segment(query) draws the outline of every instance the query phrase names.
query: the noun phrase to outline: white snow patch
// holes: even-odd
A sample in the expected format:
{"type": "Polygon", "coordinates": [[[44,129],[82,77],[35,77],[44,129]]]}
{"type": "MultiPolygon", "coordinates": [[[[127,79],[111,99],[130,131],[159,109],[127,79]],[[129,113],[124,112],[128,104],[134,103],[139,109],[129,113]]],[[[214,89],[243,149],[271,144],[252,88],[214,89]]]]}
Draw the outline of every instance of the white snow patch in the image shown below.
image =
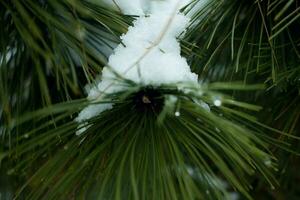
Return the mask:
{"type": "MultiPolygon", "coordinates": [[[[128,32],[121,37],[123,44],[118,45],[114,52],[109,58],[108,65],[111,68],[105,67],[102,72],[102,80],[93,88],[89,91],[88,98],[91,101],[96,101],[102,98],[106,94],[120,91],[126,89],[121,83],[116,80],[117,78],[111,69],[125,78],[140,84],[158,86],[162,84],[169,84],[183,82],[188,82],[197,83],[198,76],[191,72],[190,68],[185,58],[181,57],[180,52],[180,45],[176,38],[186,29],[189,23],[189,18],[179,12],[180,7],[188,4],[190,0],[153,0],[146,7],[145,1],[131,0],[116,0],[119,6],[125,14],[130,14],[141,15],[133,24],[133,26],[129,28],[128,32]],[[143,15],[143,9],[148,6],[150,8],[148,17],[143,15]]],[[[99,104],[97,105],[91,105],[81,111],[79,115],[76,119],[77,122],[81,122],[98,115],[105,110],[112,108],[112,104],[99,104]]]]}
{"type": "Polygon", "coordinates": [[[143,8],[143,4],[144,2],[140,0],[114,0],[117,5],[121,11],[123,13],[127,15],[143,15],[144,13],[143,8]]]}
{"type": "Polygon", "coordinates": [[[90,105],[85,108],[81,111],[76,119],[77,122],[81,122],[87,119],[89,119],[93,117],[98,115],[99,114],[104,111],[112,108],[112,104],[108,103],[104,103],[106,104],[100,104],[90,105]]]}
{"type": "Polygon", "coordinates": [[[104,5],[104,6],[114,10],[117,11],[119,11],[126,15],[142,15],[145,13],[143,12],[147,10],[148,1],[150,0],[88,0],[96,4],[104,5]]]}

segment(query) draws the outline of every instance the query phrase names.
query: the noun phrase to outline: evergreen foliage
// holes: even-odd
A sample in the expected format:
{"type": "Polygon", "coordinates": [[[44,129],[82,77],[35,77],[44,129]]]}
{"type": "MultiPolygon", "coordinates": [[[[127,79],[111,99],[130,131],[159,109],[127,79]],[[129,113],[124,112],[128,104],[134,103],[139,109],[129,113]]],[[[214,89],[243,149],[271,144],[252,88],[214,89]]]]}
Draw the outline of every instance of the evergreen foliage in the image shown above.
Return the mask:
{"type": "MultiPolygon", "coordinates": [[[[195,73],[199,75],[199,85],[182,83],[149,87],[132,82],[117,74],[118,79],[127,89],[107,96],[96,102],[86,100],[86,84],[90,87],[98,80],[102,69],[107,63],[107,59],[120,40],[120,35],[126,32],[135,17],[123,15],[117,10],[109,10],[101,0],[0,0],[0,199],[154,199],[233,199],[237,193],[239,199],[300,199],[299,169],[300,91],[300,2],[296,0],[239,0],[209,0],[205,7],[194,13],[184,36],[180,38],[182,53],[195,73]],[[74,120],[80,111],[89,104],[114,103],[114,107],[80,124],[74,120]],[[82,128],[87,128],[81,135],[75,133],[82,128]]],[[[190,13],[189,7],[185,7],[182,12],[190,13]]],[[[196,5],[200,0],[194,0],[190,5],[196,5]]]]}

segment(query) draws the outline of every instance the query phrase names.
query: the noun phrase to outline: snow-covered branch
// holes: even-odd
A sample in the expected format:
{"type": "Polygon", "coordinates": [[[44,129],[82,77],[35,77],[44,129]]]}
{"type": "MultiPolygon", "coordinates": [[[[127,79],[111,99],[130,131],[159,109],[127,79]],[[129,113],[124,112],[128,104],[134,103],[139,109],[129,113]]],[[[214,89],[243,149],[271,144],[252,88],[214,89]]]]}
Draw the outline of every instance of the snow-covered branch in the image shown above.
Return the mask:
{"type": "MultiPolygon", "coordinates": [[[[120,91],[126,89],[116,79],[116,75],[112,70],[126,78],[142,85],[150,85],[157,86],[163,84],[168,84],[182,82],[192,82],[197,83],[197,75],[191,72],[190,68],[185,58],[181,57],[180,45],[177,38],[185,29],[188,25],[190,19],[178,11],[182,6],[186,5],[187,1],[177,0],[166,0],[164,1],[151,1],[150,6],[149,15],[140,14],[139,10],[143,8],[137,9],[135,14],[139,14],[140,16],[129,29],[127,33],[121,37],[123,45],[119,45],[114,52],[109,58],[108,66],[103,69],[101,81],[95,87],[90,90],[88,98],[92,101],[96,101],[106,94],[120,91]]],[[[101,104],[97,105],[91,105],[84,109],[78,116],[77,121],[81,122],[99,114],[105,110],[111,108],[112,104],[101,104]]],[[[134,9],[119,4],[121,10],[125,13],[131,13],[134,9]]]]}

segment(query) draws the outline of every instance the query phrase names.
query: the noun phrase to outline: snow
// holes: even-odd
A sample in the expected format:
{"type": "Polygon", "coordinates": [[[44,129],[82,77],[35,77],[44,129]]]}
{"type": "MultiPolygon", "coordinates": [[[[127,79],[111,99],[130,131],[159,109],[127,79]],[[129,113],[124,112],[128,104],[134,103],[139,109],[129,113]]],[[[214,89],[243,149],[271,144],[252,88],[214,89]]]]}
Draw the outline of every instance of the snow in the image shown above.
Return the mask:
{"type": "Polygon", "coordinates": [[[138,15],[138,16],[146,14],[143,12],[148,10],[147,4],[148,5],[148,0],[89,0],[90,2],[104,6],[109,8],[113,10],[121,12],[126,15],[138,15]]]}
{"type": "Polygon", "coordinates": [[[149,13],[149,11],[152,15],[154,10],[169,8],[167,7],[172,6],[173,6],[177,4],[177,2],[179,7],[182,7],[188,4],[192,0],[88,0],[94,3],[99,3],[103,4],[107,7],[109,7],[114,10],[119,11],[126,15],[132,15],[141,16],[149,13]]]}
{"type": "Polygon", "coordinates": [[[105,110],[110,109],[112,108],[112,104],[108,103],[104,103],[106,104],[100,104],[90,105],[86,107],[86,108],[82,110],[76,119],[76,121],[80,122],[86,120],[84,119],[89,119],[95,116],[96,116],[105,110]]]}
{"type": "MultiPolygon", "coordinates": [[[[139,0],[114,0],[115,3],[113,4],[117,4],[118,9],[120,9],[120,11],[126,15],[143,15],[144,13],[142,3],[143,5],[143,1],[139,0]]],[[[113,0],[107,0],[105,1],[109,1],[113,2],[113,0]]]]}
{"type": "MultiPolygon", "coordinates": [[[[113,71],[126,78],[142,85],[149,85],[158,86],[162,84],[169,84],[183,82],[188,82],[197,83],[198,76],[191,72],[190,68],[185,58],[180,55],[181,50],[180,45],[177,39],[185,30],[189,23],[188,17],[179,12],[179,9],[188,4],[189,0],[154,0],[146,5],[145,1],[133,0],[115,0],[124,14],[141,15],[134,23],[132,27],[129,27],[128,32],[121,37],[123,44],[118,45],[114,52],[109,58],[107,67],[103,68],[101,81],[89,91],[88,98],[91,101],[96,101],[101,99],[106,94],[120,91],[126,89],[125,86],[121,85],[113,71]],[[149,11],[144,9],[149,7],[149,11]],[[147,16],[143,14],[149,12],[147,16]]],[[[113,104],[105,104],[91,105],[82,110],[75,121],[82,122],[95,116],[108,109],[112,109],[113,104]]]]}

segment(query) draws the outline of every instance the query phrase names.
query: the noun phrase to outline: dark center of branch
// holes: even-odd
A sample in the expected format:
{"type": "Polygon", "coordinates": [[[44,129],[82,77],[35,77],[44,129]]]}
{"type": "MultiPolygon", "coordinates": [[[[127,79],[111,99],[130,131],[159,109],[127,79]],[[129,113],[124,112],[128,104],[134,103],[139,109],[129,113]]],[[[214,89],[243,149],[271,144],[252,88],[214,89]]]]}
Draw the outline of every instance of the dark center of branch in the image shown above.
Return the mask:
{"type": "Polygon", "coordinates": [[[148,88],[144,88],[137,92],[133,94],[132,99],[132,101],[136,110],[140,112],[152,112],[157,114],[160,113],[164,105],[164,97],[162,93],[158,90],[151,87],[146,87],[148,88]]]}

